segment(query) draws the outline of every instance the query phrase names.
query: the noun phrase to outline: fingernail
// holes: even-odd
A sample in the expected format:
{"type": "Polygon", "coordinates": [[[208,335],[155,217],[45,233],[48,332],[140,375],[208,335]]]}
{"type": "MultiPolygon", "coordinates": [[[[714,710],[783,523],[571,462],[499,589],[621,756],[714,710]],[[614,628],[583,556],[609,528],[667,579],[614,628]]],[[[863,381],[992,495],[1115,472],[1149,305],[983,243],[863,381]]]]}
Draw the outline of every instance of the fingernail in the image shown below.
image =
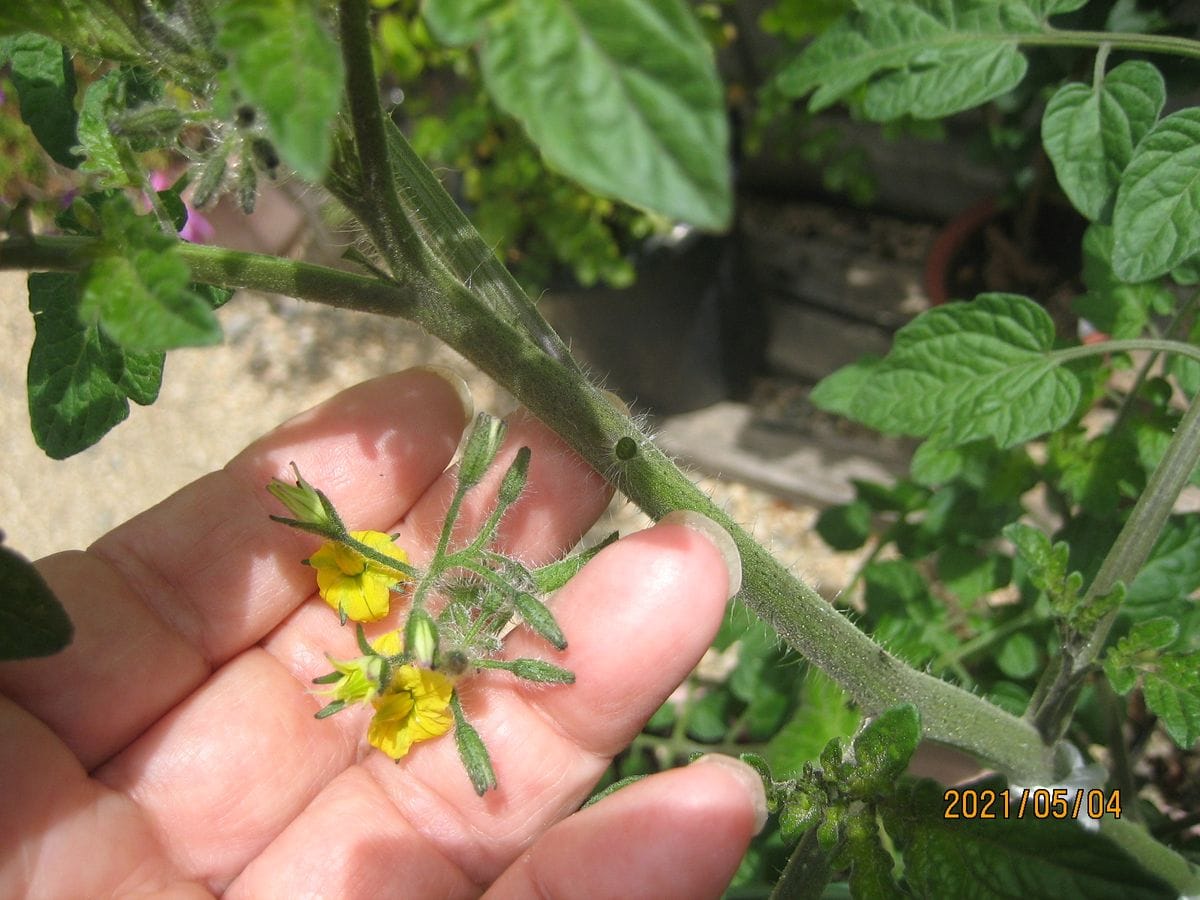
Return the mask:
{"type": "Polygon", "coordinates": [[[418,371],[423,371],[441,378],[453,388],[458,396],[464,413],[464,421],[469,422],[473,419],[475,410],[474,400],[469,386],[465,379],[457,372],[445,366],[430,364],[414,367],[418,371]]]}
{"type": "Polygon", "coordinates": [[[734,596],[740,589],[742,578],[742,568],[739,552],[732,538],[726,530],[711,519],[700,513],[690,510],[677,510],[669,513],[660,520],[661,523],[681,525],[705,536],[719,551],[725,563],[728,575],[729,597],[734,596]]]}
{"type": "Polygon", "coordinates": [[[714,753],[704,755],[696,759],[691,765],[703,764],[718,766],[725,769],[736,777],[745,786],[747,793],[753,804],[755,816],[755,825],[754,834],[760,833],[765,826],[768,816],[767,801],[761,776],[750,766],[733,757],[721,754],[714,753]]]}

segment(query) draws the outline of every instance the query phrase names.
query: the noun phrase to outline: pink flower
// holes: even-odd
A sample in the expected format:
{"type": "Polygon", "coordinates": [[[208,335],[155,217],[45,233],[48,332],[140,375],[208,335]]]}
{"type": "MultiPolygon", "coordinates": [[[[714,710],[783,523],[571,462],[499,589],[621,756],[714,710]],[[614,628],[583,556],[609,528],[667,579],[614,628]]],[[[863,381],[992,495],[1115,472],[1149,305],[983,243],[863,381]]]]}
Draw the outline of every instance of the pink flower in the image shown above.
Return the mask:
{"type": "MultiPolygon", "coordinates": [[[[184,225],[178,234],[183,240],[195,243],[206,243],[214,237],[215,230],[209,221],[191,206],[189,199],[185,197],[184,201],[187,217],[184,225]]],[[[150,180],[153,188],[158,191],[166,190],[175,183],[177,176],[165,170],[157,170],[152,172],[150,180]]]]}

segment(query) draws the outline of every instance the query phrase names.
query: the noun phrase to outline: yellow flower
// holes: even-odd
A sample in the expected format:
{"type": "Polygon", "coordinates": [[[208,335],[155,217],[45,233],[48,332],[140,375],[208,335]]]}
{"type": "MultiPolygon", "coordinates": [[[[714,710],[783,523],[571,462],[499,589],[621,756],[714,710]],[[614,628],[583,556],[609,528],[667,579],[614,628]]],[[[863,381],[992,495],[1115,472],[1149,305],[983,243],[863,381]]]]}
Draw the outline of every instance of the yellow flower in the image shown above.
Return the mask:
{"type": "MultiPolygon", "coordinates": [[[[373,561],[369,561],[357,552],[332,540],[323,545],[307,562],[317,570],[317,579],[320,596],[336,611],[344,610],[346,617],[354,621],[373,622],[385,617],[389,611],[391,586],[403,577],[373,561]]],[[[388,535],[373,531],[357,531],[350,533],[353,538],[380,552],[404,562],[408,559],[404,551],[394,545],[388,535]]]]}
{"type": "Polygon", "coordinates": [[[414,743],[440,736],[448,731],[454,722],[449,707],[453,686],[450,680],[438,672],[407,665],[397,668],[388,690],[371,701],[376,711],[368,730],[368,742],[396,760],[406,755],[414,743]]]}
{"type": "Polygon", "coordinates": [[[314,693],[348,704],[371,701],[380,691],[380,681],[385,663],[381,656],[394,656],[400,653],[403,644],[399,630],[393,630],[382,635],[372,642],[372,647],[380,655],[371,655],[343,660],[326,655],[335,672],[342,676],[335,681],[330,681],[332,674],[320,682],[329,686],[314,693]]]}

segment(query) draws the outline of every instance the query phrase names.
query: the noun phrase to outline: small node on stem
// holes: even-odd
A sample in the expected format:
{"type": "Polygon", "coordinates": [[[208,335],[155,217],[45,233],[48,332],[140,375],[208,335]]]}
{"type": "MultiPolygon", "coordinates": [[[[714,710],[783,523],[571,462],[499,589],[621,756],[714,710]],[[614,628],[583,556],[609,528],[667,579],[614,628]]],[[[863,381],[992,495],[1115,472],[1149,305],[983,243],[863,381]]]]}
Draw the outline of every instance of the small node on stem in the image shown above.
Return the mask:
{"type": "Polygon", "coordinates": [[[632,438],[628,436],[624,436],[617,441],[614,448],[614,454],[619,461],[626,462],[634,458],[637,454],[638,450],[636,441],[632,438]]]}

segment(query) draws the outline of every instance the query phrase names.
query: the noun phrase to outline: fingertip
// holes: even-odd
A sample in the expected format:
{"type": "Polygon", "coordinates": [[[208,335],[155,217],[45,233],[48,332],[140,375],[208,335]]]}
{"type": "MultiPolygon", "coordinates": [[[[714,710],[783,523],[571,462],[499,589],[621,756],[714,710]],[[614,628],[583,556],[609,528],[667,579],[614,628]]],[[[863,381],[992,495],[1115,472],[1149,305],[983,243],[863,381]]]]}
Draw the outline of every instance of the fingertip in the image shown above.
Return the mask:
{"type": "Polygon", "coordinates": [[[578,896],[693,900],[698,897],[719,897],[735,873],[759,822],[755,803],[742,776],[722,764],[688,767],[658,774],[624,788],[553,827],[494,884],[489,898],[535,896],[565,898],[578,896]]]}

